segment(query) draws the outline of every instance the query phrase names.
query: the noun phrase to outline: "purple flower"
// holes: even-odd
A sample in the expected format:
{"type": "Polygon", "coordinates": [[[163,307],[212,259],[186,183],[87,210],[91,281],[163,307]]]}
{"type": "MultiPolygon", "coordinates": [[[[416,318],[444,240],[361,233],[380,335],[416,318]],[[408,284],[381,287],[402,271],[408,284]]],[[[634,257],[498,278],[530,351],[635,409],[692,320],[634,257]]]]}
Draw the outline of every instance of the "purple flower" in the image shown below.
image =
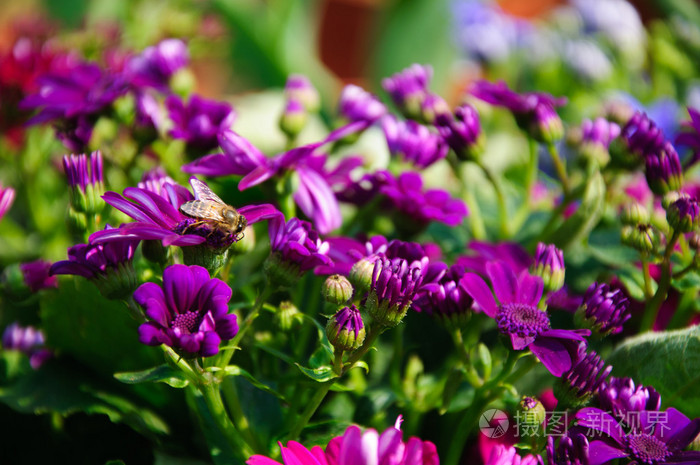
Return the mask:
{"type": "Polygon", "coordinates": [[[387,258],[377,258],[375,261],[369,293],[365,304],[371,316],[378,324],[389,327],[398,325],[406,314],[423,280],[422,266],[419,262],[410,263],[404,259],[398,258],[391,260],[387,258]]]}
{"type": "Polygon", "coordinates": [[[133,86],[140,87],[152,87],[164,92],[168,90],[170,78],[180,69],[186,66],[189,60],[187,47],[181,39],[166,39],[153,46],[148,47],[140,54],[130,59],[126,65],[125,73],[133,86]]]}
{"type": "Polygon", "coordinates": [[[604,118],[600,117],[594,120],[586,119],[581,123],[581,141],[580,150],[583,155],[599,161],[602,164],[608,163],[610,156],[608,151],[611,141],[620,135],[621,129],[619,125],[604,118]]]}
{"type": "Polygon", "coordinates": [[[613,377],[607,382],[601,385],[598,392],[598,403],[601,408],[610,413],[618,420],[622,421],[629,418],[629,412],[654,411],[658,411],[661,405],[661,398],[658,392],[655,391],[653,387],[637,386],[631,378],[617,378],[613,377]]]}
{"type": "Polygon", "coordinates": [[[546,449],[547,461],[549,465],[589,465],[589,443],[584,434],[576,431],[571,431],[565,436],[561,437],[558,447],[555,450],[554,440],[554,436],[548,436],[546,449]]]}
{"type": "Polygon", "coordinates": [[[303,273],[321,265],[331,266],[332,262],[328,255],[329,245],[323,242],[310,223],[293,217],[287,223],[280,214],[269,221],[269,234],[271,246],[271,255],[266,263],[266,272],[276,282],[282,285],[292,285],[303,273]]]}
{"type": "Polygon", "coordinates": [[[688,107],[687,110],[690,116],[691,120],[680,123],[685,130],[678,134],[675,140],[675,145],[680,146],[688,147],[694,151],[691,159],[685,163],[686,166],[690,166],[697,162],[700,158],[700,111],[692,107],[688,107]]]}
{"type": "Polygon", "coordinates": [[[52,121],[58,121],[58,133],[64,142],[68,142],[67,146],[73,150],[82,152],[89,141],[92,131],[92,127],[99,114],[103,111],[128,90],[127,82],[122,75],[105,72],[96,64],[80,63],[60,73],[51,73],[40,78],[40,88],[38,92],[27,97],[20,103],[21,109],[40,109],[39,113],[28,121],[28,124],[37,124],[52,121]]]}
{"type": "Polygon", "coordinates": [[[699,463],[700,451],[683,451],[695,438],[700,432],[700,418],[691,420],[674,408],[669,408],[661,415],[655,411],[640,411],[635,415],[639,422],[638,427],[632,427],[628,431],[607,412],[597,408],[590,407],[582,409],[576,415],[579,425],[590,428],[591,434],[598,438],[600,432],[606,436],[601,439],[589,440],[589,449],[590,465],[600,465],[615,459],[626,458],[638,463],[659,465],[677,463],[699,463]]]}
{"type": "Polygon", "coordinates": [[[298,74],[292,74],[287,79],[284,90],[286,96],[288,100],[294,100],[300,102],[307,112],[315,112],[319,110],[320,106],[320,96],[318,92],[306,76],[298,74]]]}
{"type": "Polygon", "coordinates": [[[30,357],[30,364],[33,369],[38,369],[47,360],[53,356],[52,352],[44,347],[45,339],[42,331],[29,326],[25,327],[20,326],[16,321],[5,328],[2,338],[2,347],[6,350],[14,350],[22,352],[30,357]]]}
{"type": "Polygon", "coordinates": [[[629,309],[629,302],[624,293],[621,289],[613,289],[607,284],[594,282],[589,287],[584,295],[581,308],[577,312],[577,318],[583,321],[589,327],[599,335],[617,334],[621,332],[624,324],[631,316],[629,309]]]}
{"type": "Polygon", "coordinates": [[[519,94],[510,89],[502,80],[495,84],[484,80],[475,83],[470,92],[476,97],[488,103],[509,109],[515,117],[516,121],[521,128],[529,133],[531,137],[541,142],[551,143],[561,138],[563,134],[563,126],[561,120],[556,112],[555,107],[565,105],[567,98],[555,98],[546,93],[534,92],[519,94]]]}
{"type": "MultiPolygon", "coordinates": [[[[195,199],[188,190],[181,186],[164,182],[162,196],[145,188],[126,187],[123,196],[110,191],[103,195],[104,201],[137,221],[123,225],[117,229],[96,232],[91,237],[91,242],[98,243],[120,240],[127,238],[143,240],[160,240],[164,246],[190,246],[204,243],[214,249],[226,248],[238,239],[238,234],[213,227],[211,223],[196,224],[201,222],[185,215],[180,210],[180,205],[195,199]]],[[[244,216],[249,224],[278,215],[278,210],[268,204],[243,206],[236,211],[244,216]]]]}
{"type": "MultiPolygon", "coordinates": [[[[315,446],[309,450],[298,442],[290,441],[286,447],[280,444],[282,460],[284,465],[369,465],[377,464],[382,465],[440,465],[435,445],[428,441],[423,441],[416,437],[411,437],[406,443],[402,439],[402,434],[400,428],[401,416],[395,426],[389,428],[379,435],[375,429],[368,429],[363,432],[358,426],[349,426],[342,435],[331,439],[324,451],[320,446],[315,446]]],[[[278,462],[262,455],[254,455],[247,460],[247,465],[283,465],[278,462]]]]}
{"type": "Polygon", "coordinates": [[[441,261],[428,266],[421,286],[416,294],[412,307],[419,312],[425,312],[436,317],[447,324],[464,325],[471,314],[473,298],[458,284],[465,273],[464,267],[460,265],[453,265],[448,268],[441,261]]]}
{"type": "Polygon", "coordinates": [[[569,370],[564,373],[560,379],[560,385],[564,387],[564,392],[558,392],[557,397],[562,403],[562,405],[577,406],[584,405],[590,398],[596,394],[612,370],[612,366],[606,364],[604,360],[594,351],[586,352],[586,344],[580,344],[578,352],[577,359],[569,370]]]}
{"type": "Polygon", "coordinates": [[[279,127],[292,141],[303,129],[307,121],[307,111],[304,106],[300,101],[290,97],[286,102],[284,109],[279,121],[279,127]]]}
{"type": "Polygon", "coordinates": [[[184,172],[215,176],[244,175],[239,184],[239,190],[245,190],[274,178],[280,178],[291,173],[299,179],[298,188],[293,195],[294,200],[305,215],[312,220],[319,232],[325,234],[339,227],[342,222],[338,201],[329,183],[333,178],[323,167],[324,158],[316,158],[313,154],[315,150],[328,143],[334,142],[355,131],[365,123],[355,122],[331,132],[323,141],[295,148],[269,159],[248,141],[232,131],[223,132],[219,138],[224,153],[206,156],[182,167],[184,172]]]}
{"type": "Polygon", "coordinates": [[[438,133],[430,131],[427,127],[413,121],[399,121],[392,115],[388,115],[383,118],[381,123],[386,139],[391,154],[408,162],[419,168],[426,168],[447,155],[448,147],[438,133]]]}
{"type": "Polygon", "coordinates": [[[491,451],[491,453],[488,459],[485,463],[485,465],[544,465],[541,456],[529,454],[523,457],[519,456],[516,448],[512,446],[506,446],[502,444],[497,444],[491,451]]]}
{"type": "Polygon", "coordinates": [[[451,197],[447,191],[440,189],[433,189],[423,190],[423,181],[418,173],[410,172],[403,172],[397,180],[390,173],[386,172],[385,184],[381,186],[380,192],[389,198],[394,207],[417,223],[418,227],[423,227],[433,220],[452,226],[460,224],[468,214],[467,206],[462,200],[451,197]]]}
{"type": "Polygon", "coordinates": [[[236,114],[233,109],[228,103],[205,99],[196,95],[192,96],[186,105],[180,98],[174,95],[170,95],[165,102],[170,118],[173,122],[174,126],[170,133],[173,138],[186,140],[187,145],[198,151],[206,153],[218,146],[217,136],[219,132],[230,129],[236,119],[236,114]]]}
{"type": "Polygon", "coordinates": [[[455,109],[454,114],[442,114],[437,116],[435,120],[435,124],[442,136],[458,157],[460,160],[477,160],[483,149],[484,143],[483,133],[481,130],[479,116],[476,110],[470,104],[463,104],[455,109]]]}
{"type": "Polygon", "coordinates": [[[24,279],[24,281],[28,288],[33,292],[37,292],[42,289],[57,288],[58,286],[57,278],[50,275],[51,262],[39,259],[35,261],[20,264],[19,267],[24,279]]]}
{"type": "Polygon", "coordinates": [[[662,196],[669,192],[680,190],[683,182],[683,173],[679,157],[671,142],[665,141],[661,148],[653,152],[649,153],[645,156],[645,176],[650,189],[656,195],[662,196]]]}
{"type": "Polygon", "coordinates": [[[406,117],[415,119],[419,119],[421,114],[421,108],[423,101],[428,93],[428,88],[434,71],[430,65],[425,66],[417,64],[413,65],[389,77],[382,80],[382,86],[386,92],[388,92],[395,104],[406,117]]]}
{"type": "Polygon", "coordinates": [[[458,257],[456,263],[483,276],[487,276],[486,269],[486,264],[492,261],[500,260],[506,263],[516,274],[529,269],[533,261],[532,257],[518,244],[514,242],[508,242],[494,243],[478,241],[471,241],[468,245],[468,250],[475,252],[472,254],[458,257]]]}
{"type": "Polygon", "coordinates": [[[365,338],[366,332],[361,316],[360,312],[354,304],[342,308],[330,318],[326,327],[326,333],[330,343],[337,349],[347,351],[351,351],[359,348],[362,344],[365,338]]]}
{"type": "Polygon", "coordinates": [[[86,154],[74,155],[64,155],[63,160],[63,165],[69,186],[79,188],[84,194],[89,186],[98,187],[103,186],[103,163],[100,150],[90,153],[89,161],[86,154]]]}
{"type": "Polygon", "coordinates": [[[345,86],[341,93],[338,106],[338,113],[349,122],[358,122],[363,123],[363,129],[372,125],[387,112],[386,107],[374,96],[360,87],[355,85],[350,84],[345,86]]]}
{"type": "Polygon", "coordinates": [[[656,124],[653,120],[648,117],[646,113],[636,111],[623,127],[619,138],[621,147],[615,146],[611,153],[614,161],[624,168],[634,168],[642,163],[647,156],[661,151],[666,141],[663,132],[656,124]]]}
{"type": "Polygon", "coordinates": [[[534,261],[532,274],[543,279],[545,290],[550,291],[554,291],[558,290],[563,286],[565,277],[565,268],[563,252],[555,246],[551,244],[545,244],[540,242],[537,246],[534,261]]]}
{"type": "Polygon", "coordinates": [[[459,283],[486,314],[496,320],[500,332],[509,336],[514,350],[530,349],[553,375],[558,377],[571,368],[576,360],[579,342],[585,341],[584,336],[590,335],[590,330],[560,330],[552,329],[547,313],[537,307],[543,292],[543,283],[541,279],[530,275],[525,271],[516,276],[515,272],[504,262],[492,262],[486,264],[486,272],[494,288],[495,294],[501,304],[497,304],[486,282],[476,274],[466,273],[459,283]]]}
{"type": "Polygon", "coordinates": [[[0,184],[0,220],[4,216],[11,206],[14,200],[15,196],[15,191],[12,187],[3,188],[2,184],[0,184]]]}
{"type": "Polygon", "coordinates": [[[156,194],[164,198],[168,198],[168,194],[165,189],[165,185],[168,184],[176,185],[176,183],[165,171],[162,167],[157,167],[143,173],[141,180],[137,185],[137,187],[156,194]]]}
{"type": "Polygon", "coordinates": [[[142,343],[153,346],[163,344],[173,348],[184,357],[208,357],[218,353],[220,343],[231,339],[238,333],[237,315],[228,313],[228,303],[232,295],[232,290],[227,284],[216,278],[211,279],[207,269],[197,266],[188,266],[176,264],[164,269],[162,286],[152,283],[144,283],[134,293],[134,300],[143,308],[148,321],[139,327],[139,338],[142,343]]]}
{"type": "Polygon", "coordinates": [[[700,226],[700,205],[695,197],[691,197],[687,195],[681,195],[678,199],[671,203],[667,209],[666,216],[670,226],[675,230],[685,233],[695,230],[700,226]]]}

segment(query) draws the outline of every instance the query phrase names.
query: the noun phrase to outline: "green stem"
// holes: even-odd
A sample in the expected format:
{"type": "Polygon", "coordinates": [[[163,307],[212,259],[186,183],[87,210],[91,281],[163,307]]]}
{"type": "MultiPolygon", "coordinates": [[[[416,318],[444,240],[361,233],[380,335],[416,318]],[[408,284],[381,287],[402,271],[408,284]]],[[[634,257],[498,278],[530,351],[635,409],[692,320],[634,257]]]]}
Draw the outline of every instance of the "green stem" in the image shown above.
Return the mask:
{"type": "Polygon", "coordinates": [[[497,201],[499,212],[499,230],[501,238],[506,238],[510,237],[509,224],[510,217],[509,216],[505,196],[500,181],[487,166],[480,162],[476,163],[481,169],[492,186],[496,194],[497,201]]]}
{"type": "Polygon", "coordinates": [[[653,290],[651,284],[650,265],[647,254],[642,254],[641,258],[643,274],[644,286],[644,293],[647,300],[653,297],[653,290]]]}
{"type": "Polygon", "coordinates": [[[694,257],[693,261],[684,268],[681,270],[677,272],[672,275],[673,279],[679,279],[689,272],[697,268],[695,259],[694,257]]]}
{"type": "Polygon", "coordinates": [[[546,145],[555,167],[555,169],[560,180],[564,194],[567,195],[570,191],[570,185],[566,170],[565,164],[559,155],[558,151],[554,143],[550,143],[546,145]]]}
{"type": "Polygon", "coordinates": [[[287,437],[287,441],[297,439],[302,431],[318,408],[334,383],[336,378],[334,378],[321,384],[318,388],[295,424],[287,437]]]}
{"type": "Polygon", "coordinates": [[[662,272],[658,287],[656,292],[651,300],[647,302],[642,319],[639,331],[643,332],[651,330],[656,319],[661,306],[667,296],[671,281],[671,264],[670,260],[676,243],[681,235],[680,231],[676,230],[667,244],[661,266],[662,272]]]}
{"type": "Polygon", "coordinates": [[[221,356],[220,362],[218,365],[223,368],[228,365],[240,341],[252,325],[256,318],[259,316],[261,308],[267,299],[273,292],[272,286],[267,281],[262,291],[258,296],[251,311],[246,317],[238,332],[230,342],[230,348],[224,350],[221,356]]]}
{"type": "Polygon", "coordinates": [[[466,348],[462,332],[460,328],[456,328],[451,331],[454,343],[462,360],[463,365],[465,369],[465,375],[470,384],[474,387],[477,388],[483,384],[483,380],[479,376],[472,364],[470,355],[466,348]]]}
{"type": "Polygon", "coordinates": [[[265,454],[267,451],[259,441],[257,437],[250,428],[250,425],[242,409],[234,379],[229,377],[224,382],[222,386],[223,393],[228,409],[229,415],[235,427],[247,444],[251,446],[256,453],[265,454]]]}
{"type": "Polygon", "coordinates": [[[202,395],[213,419],[222,434],[234,449],[234,454],[242,457],[244,462],[249,457],[254,455],[254,451],[243,441],[241,436],[232,423],[229,421],[225,407],[222,400],[218,384],[206,383],[208,384],[200,384],[197,386],[202,395]]]}
{"type": "Polygon", "coordinates": [[[526,221],[530,211],[530,205],[532,197],[532,190],[537,180],[538,166],[538,143],[533,139],[528,137],[529,156],[525,185],[525,198],[515,215],[513,220],[514,230],[519,230],[524,222],[526,221]]]}
{"type": "Polygon", "coordinates": [[[361,359],[364,355],[374,344],[374,343],[381,333],[383,332],[388,328],[378,325],[373,325],[367,334],[362,346],[352,353],[345,364],[343,371],[343,374],[352,369],[355,363],[361,359]]]}

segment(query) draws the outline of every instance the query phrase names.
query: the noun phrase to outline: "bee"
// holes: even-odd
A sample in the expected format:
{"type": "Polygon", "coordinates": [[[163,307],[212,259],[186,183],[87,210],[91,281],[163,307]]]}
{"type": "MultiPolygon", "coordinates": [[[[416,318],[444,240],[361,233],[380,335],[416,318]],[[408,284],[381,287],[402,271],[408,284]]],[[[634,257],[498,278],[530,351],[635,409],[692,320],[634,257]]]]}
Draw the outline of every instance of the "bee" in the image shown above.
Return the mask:
{"type": "Polygon", "coordinates": [[[225,203],[204,183],[193,177],[191,177],[190,183],[194,191],[195,200],[189,201],[180,206],[180,211],[184,214],[199,221],[189,226],[188,228],[207,223],[212,224],[214,228],[211,234],[218,230],[225,234],[234,234],[237,240],[243,239],[243,232],[247,226],[247,219],[242,215],[233,207],[225,203]]]}

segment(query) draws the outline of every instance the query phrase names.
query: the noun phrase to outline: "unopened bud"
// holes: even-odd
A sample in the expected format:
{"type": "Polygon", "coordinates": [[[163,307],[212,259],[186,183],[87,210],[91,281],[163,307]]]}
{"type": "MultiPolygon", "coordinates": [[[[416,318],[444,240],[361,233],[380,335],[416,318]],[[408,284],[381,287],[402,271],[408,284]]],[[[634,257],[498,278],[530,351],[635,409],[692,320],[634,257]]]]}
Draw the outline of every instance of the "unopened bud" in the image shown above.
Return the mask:
{"type": "Polygon", "coordinates": [[[349,280],[343,276],[335,274],[328,277],[323,284],[322,293],[323,296],[326,301],[332,304],[341,305],[345,304],[352,298],[354,290],[349,280]]]}
{"type": "Polygon", "coordinates": [[[349,307],[345,307],[340,310],[330,318],[326,327],[326,334],[331,344],[337,349],[345,351],[351,351],[360,347],[364,341],[366,333],[360,312],[353,304],[349,307]]]}
{"type": "Polygon", "coordinates": [[[645,207],[638,203],[629,203],[623,207],[620,216],[621,221],[623,225],[634,226],[641,224],[645,224],[649,223],[650,219],[649,213],[645,207]]]}

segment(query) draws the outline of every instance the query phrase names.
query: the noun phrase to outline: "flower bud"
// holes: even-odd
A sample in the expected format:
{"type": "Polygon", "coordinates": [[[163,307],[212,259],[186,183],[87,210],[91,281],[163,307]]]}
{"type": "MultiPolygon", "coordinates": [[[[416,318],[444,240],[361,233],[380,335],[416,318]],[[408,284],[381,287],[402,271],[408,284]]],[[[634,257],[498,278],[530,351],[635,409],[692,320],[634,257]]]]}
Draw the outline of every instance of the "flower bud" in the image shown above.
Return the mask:
{"type": "Polygon", "coordinates": [[[351,351],[360,347],[364,341],[366,333],[360,312],[353,304],[349,307],[345,307],[340,310],[330,318],[326,327],[326,333],[330,342],[336,349],[346,351],[351,351]]]}
{"type": "Polygon", "coordinates": [[[621,242],[626,245],[644,253],[652,253],[658,246],[658,236],[650,224],[640,224],[636,226],[624,226],[621,231],[621,242]]]}
{"type": "Polygon", "coordinates": [[[356,291],[358,295],[362,295],[369,290],[372,283],[372,276],[375,265],[373,261],[369,258],[362,258],[353,265],[349,275],[349,279],[356,291]]]}
{"type": "Polygon", "coordinates": [[[670,204],[666,211],[667,220],[670,226],[676,231],[683,233],[687,233],[697,229],[700,224],[700,206],[695,198],[687,196],[682,196],[670,204]]]}
{"type": "Polygon", "coordinates": [[[620,289],[611,289],[608,284],[595,282],[589,286],[584,296],[582,304],[575,314],[575,319],[578,326],[589,328],[597,334],[601,336],[605,336],[611,334],[616,334],[622,331],[623,324],[631,317],[628,300],[620,289]]]}
{"type": "Polygon", "coordinates": [[[594,351],[587,353],[585,344],[580,344],[578,348],[578,354],[571,368],[561,376],[554,386],[554,393],[559,402],[558,406],[560,405],[565,408],[570,407],[578,408],[586,405],[589,401],[598,391],[612,370],[612,366],[606,364],[604,360],[594,351]]]}
{"type": "Polygon", "coordinates": [[[539,243],[535,253],[535,260],[533,265],[532,274],[536,276],[540,276],[543,280],[545,291],[557,291],[564,285],[565,269],[563,254],[561,250],[550,244],[539,243]]]}
{"type": "Polygon", "coordinates": [[[519,404],[518,413],[519,411],[519,417],[523,420],[526,425],[542,425],[546,418],[546,411],[544,406],[537,398],[528,396],[523,396],[519,404]]]}
{"type": "Polygon", "coordinates": [[[279,305],[277,312],[275,314],[275,321],[280,330],[284,331],[288,331],[303,318],[303,315],[293,303],[289,301],[282,301],[279,305]]]}
{"type": "Polygon", "coordinates": [[[279,125],[280,129],[291,139],[294,139],[302,131],[306,124],[308,119],[308,115],[306,109],[298,100],[291,98],[287,102],[283,113],[280,118],[279,125]]]}
{"type": "Polygon", "coordinates": [[[397,325],[403,320],[422,281],[422,273],[420,267],[410,266],[405,259],[396,259],[392,260],[377,258],[373,272],[371,286],[365,304],[374,321],[386,327],[393,327],[397,325]]]}
{"type": "Polygon", "coordinates": [[[644,206],[638,203],[629,203],[624,206],[620,214],[620,218],[623,225],[631,226],[635,226],[639,224],[647,224],[650,220],[649,212],[644,206]]]}
{"type": "Polygon", "coordinates": [[[336,274],[328,277],[323,284],[322,294],[326,302],[338,305],[344,305],[352,298],[354,290],[351,283],[346,277],[336,274]]]}
{"type": "Polygon", "coordinates": [[[288,77],[284,91],[288,99],[297,101],[304,107],[307,112],[314,113],[320,109],[320,96],[318,92],[313,86],[307,77],[303,75],[293,74],[288,77]]]}
{"type": "Polygon", "coordinates": [[[263,268],[269,281],[274,284],[281,287],[290,287],[297,283],[301,275],[300,267],[296,262],[285,260],[280,252],[272,252],[264,262],[263,268]]]}

